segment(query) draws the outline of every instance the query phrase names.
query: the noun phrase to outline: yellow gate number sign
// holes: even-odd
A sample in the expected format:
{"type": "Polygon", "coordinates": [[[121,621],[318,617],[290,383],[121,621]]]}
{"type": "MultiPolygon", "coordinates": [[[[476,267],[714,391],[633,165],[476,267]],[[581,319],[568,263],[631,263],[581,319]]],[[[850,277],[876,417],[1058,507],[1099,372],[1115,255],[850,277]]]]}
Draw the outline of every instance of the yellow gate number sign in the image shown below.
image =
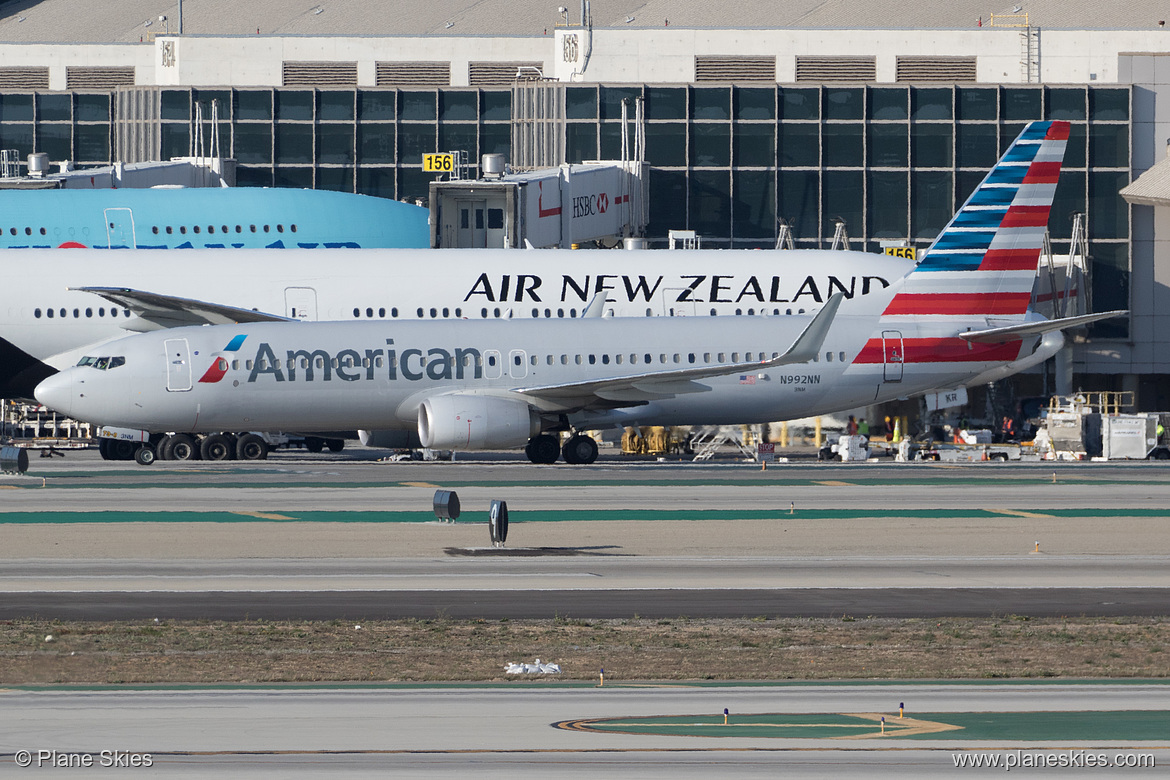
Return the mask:
{"type": "Polygon", "coordinates": [[[454,155],[449,153],[423,154],[423,170],[426,172],[435,172],[448,173],[452,171],[454,166],[454,155]]]}
{"type": "Polygon", "coordinates": [[[884,247],[884,253],[888,255],[914,260],[916,257],[916,247],[884,247]]]}

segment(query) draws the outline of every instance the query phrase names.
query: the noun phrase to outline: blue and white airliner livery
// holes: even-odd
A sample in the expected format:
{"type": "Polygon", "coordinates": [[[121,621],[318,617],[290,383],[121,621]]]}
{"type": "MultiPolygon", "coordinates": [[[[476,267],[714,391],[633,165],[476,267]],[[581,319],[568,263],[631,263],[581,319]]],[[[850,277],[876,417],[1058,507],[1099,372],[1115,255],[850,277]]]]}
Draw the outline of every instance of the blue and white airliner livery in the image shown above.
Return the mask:
{"type": "Polygon", "coordinates": [[[690,318],[594,316],[610,291],[600,292],[582,318],[323,322],[255,321],[148,332],[110,342],[35,388],[36,398],[47,406],[84,421],[140,432],[137,461],[151,463],[157,450],[205,453],[206,457],[260,457],[259,432],[366,431],[363,440],[405,446],[466,450],[523,447],[534,463],[590,463],[597,457],[597,444],[581,431],[625,426],[758,423],[831,413],[943,388],[963,386],[1013,374],[1053,356],[1064,342],[1061,330],[1125,312],[1046,320],[1029,305],[1049,213],[1069,132],[1068,122],[1031,122],[935,241],[925,261],[883,290],[849,298],[840,290],[813,310],[787,316],[690,318]]]}
{"type": "Polygon", "coordinates": [[[0,248],[194,249],[261,248],[424,248],[429,246],[428,210],[415,205],[370,196],[320,190],[242,187],[238,188],[192,188],[0,190],[0,248]]]}

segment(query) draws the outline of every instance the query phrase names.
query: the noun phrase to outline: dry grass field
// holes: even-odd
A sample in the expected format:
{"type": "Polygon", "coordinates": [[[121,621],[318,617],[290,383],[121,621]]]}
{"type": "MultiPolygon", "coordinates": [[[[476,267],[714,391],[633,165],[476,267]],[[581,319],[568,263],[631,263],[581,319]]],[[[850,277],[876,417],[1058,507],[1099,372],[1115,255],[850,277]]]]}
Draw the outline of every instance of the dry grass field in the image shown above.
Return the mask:
{"type": "Polygon", "coordinates": [[[562,665],[562,680],[591,680],[604,667],[607,683],[633,681],[837,679],[1156,678],[1170,676],[1170,623],[1161,619],[1034,619],[1011,616],[993,619],[898,620],[894,619],[578,620],[526,621],[400,620],[356,624],[339,622],[224,622],[96,623],[23,620],[0,623],[0,685],[45,684],[488,681],[505,679],[504,664],[539,658],[562,665]]]}

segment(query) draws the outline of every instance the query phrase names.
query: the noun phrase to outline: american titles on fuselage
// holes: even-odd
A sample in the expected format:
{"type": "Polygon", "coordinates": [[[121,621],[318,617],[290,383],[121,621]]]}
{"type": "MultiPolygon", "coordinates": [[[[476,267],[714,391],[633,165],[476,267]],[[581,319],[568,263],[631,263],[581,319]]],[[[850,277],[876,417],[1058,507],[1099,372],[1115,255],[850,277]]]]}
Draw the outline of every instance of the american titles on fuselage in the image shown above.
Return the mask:
{"type": "MultiPolygon", "coordinates": [[[[286,349],[282,359],[268,342],[259,343],[253,360],[245,361],[243,368],[248,371],[247,383],[255,383],[263,377],[275,382],[331,382],[334,376],[343,381],[373,380],[383,375],[388,381],[456,380],[485,378],[498,378],[502,375],[503,359],[499,350],[470,347],[443,348],[439,347],[397,349],[393,338],[387,338],[385,348],[343,349],[333,353],[324,349],[286,349]]],[[[685,365],[713,363],[711,353],[694,353],[660,354],[657,360],[648,354],[628,356],[631,365],[672,364],[685,365]]],[[[223,379],[229,368],[239,370],[239,361],[230,362],[221,354],[214,357],[212,364],[199,382],[213,385],[223,379]]],[[[560,355],[561,365],[579,365],[610,364],[610,354],[560,355]]],[[[786,377],[785,383],[819,383],[820,377],[786,377]]],[[[768,354],[762,351],[743,355],[745,361],[768,359],[768,354]]],[[[740,353],[734,353],[732,362],[738,362],[740,353]]],[[[615,364],[622,362],[622,358],[614,356],[615,364]]],[[[721,354],[716,362],[726,362],[721,354]]]]}

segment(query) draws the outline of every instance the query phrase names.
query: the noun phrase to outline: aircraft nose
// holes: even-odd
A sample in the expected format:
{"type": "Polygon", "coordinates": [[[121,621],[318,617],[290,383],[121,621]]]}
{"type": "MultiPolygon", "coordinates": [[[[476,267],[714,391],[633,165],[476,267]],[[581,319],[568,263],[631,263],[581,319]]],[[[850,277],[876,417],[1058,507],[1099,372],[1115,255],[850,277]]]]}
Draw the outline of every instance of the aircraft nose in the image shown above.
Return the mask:
{"type": "Polygon", "coordinates": [[[49,377],[42,381],[34,390],[34,395],[38,402],[49,408],[66,415],[71,415],[74,397],[73,392],[73,372],[69,369],[49,377]]]}

